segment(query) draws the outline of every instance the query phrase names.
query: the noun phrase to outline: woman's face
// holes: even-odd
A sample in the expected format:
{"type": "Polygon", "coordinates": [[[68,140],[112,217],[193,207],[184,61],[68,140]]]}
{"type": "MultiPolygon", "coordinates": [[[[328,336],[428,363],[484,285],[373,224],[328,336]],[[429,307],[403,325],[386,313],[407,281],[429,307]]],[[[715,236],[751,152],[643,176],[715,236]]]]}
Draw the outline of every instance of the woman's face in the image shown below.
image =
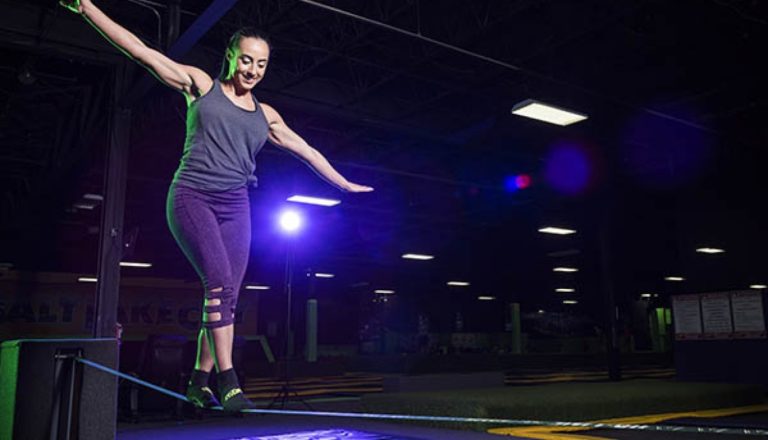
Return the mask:
{"type": "Polygon", "coordinates": [[[241,37],[237,49],[228,51],[227,57],[229,61],[229,72],[227,78],[231,80],[237,88],[249,91],[264,77],[269,59],[270,50],[268,44],[262,39],[251,37],[241,37]]]}

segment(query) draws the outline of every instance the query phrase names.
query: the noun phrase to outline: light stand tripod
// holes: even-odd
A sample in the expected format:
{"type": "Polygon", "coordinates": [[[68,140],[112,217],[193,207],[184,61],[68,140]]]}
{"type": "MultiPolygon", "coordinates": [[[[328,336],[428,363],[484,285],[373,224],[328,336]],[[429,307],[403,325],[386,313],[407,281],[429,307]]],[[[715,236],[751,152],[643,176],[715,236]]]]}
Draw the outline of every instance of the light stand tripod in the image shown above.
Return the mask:
{"type": "Polygon", "coordinates": [[[293,241],[289,240],[286,253],[285,278],[285,291],[287,300],[283,347],[282,360],[283,364],[282,373],[282,383],[280,391],[274,396],[268,407],[271,408],[277,407],[279,403],[281,409],[285,408],[287,402],[291,400],[298,401],[311,410],[313,409],[309,403],[305,401],[291,385],[290,367],[291,357],[289,350],[292,341],[291,334],[292,295],[293,261],[294,257],[293,252],[293,241]]]}

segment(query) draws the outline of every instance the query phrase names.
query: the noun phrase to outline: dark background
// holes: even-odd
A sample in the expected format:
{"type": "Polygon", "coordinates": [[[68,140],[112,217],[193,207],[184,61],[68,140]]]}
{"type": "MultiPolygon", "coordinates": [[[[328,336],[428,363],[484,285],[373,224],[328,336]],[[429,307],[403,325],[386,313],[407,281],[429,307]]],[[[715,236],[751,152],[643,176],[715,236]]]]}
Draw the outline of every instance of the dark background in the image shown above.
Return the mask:
{"type": "MultiPolygon", "coordinates": [[[[293,0],[242,0],[181,61],[217,73],[227,37],[241,25],[253,25],[270,33],[273,50],[267,77],[256,89],[256,98],[275,107],[288,122],[352,181],[375,186],[374,194],[338,194],[295,159],[270,145],[258,160],[259,188],[252,193],[254,238],[247,280],[281,288],[286,242],[274,228],[274,216],[288,195],[300,193],[341,198],[343,204],[333,208],[303,207],[308,223],[295,243],[297,274],[312,270],[336,274],[332,280],[317,279],[312,294],[347,307],[350,314],[374,298],[373,289],[395,289],[390,301],[410,311],[402,326],[412,326],[415,313],[429,313],[433,329],[454,327],[453,309],[463,309],[466,328],[480,331],[501,330],[505,302],[520,302],[524,314],[542,310],[601,317],[606,278],[613,286],[620,306],[651,292],[661,304],[673,293],[744,289],[768,279],[762,255],[766,246],[764,201],[768,95],[764,57],[768,19],[767,5],[756,1],[414,1],[327,1],[330,5],[507,63],[507,68],[293,0]],[[529,97],[587,114],[590,119],[567,128],[510,115],[510,108],[529,97]],[[536,229],[549,225],[570,227],[579,233],[565,237],[540,234],[536,229]],[[508,186],[510,177],[529,174],[533,184],[522,191],[508,186]],[[406,251],[436,255],[427,263],[400,259],[406,251]],[[725,254],[707,255],[694,252],[698,246],[723,247],[725,254]],[[570,275],[551,272],[554,266],[576,266],[580,272],[570,275]],[[458,279],[473,283],[467,289],[448,288],[445,282],[458,279]],[[684,275],[684,283],[664,282],[666,275],[684,275]],[[601,279],[601,248],[610,264],[601,279]],[[555,294],[556,287],[575,287],[574,294],[555,294]],[[477,295],[493,295],[497,301],[477,302],[477,295]],[[575,305],[561,304],[565,297],[580,301],[575,305]]],[[[103,194],[107,115],[113,92],[114,63],[123,58],[81,19],[49,1],[0,1],[0,262],[17,270],[95,274],[100,210],[75,208],[86,193],[103,194]]],[[[182,96],[157,85],[141,96],[133,111],[125,222],[126,260],[152,262],[152,269],[123,269],[122,277],[196,278],[170,236],[164,218],[165,194],[183,146],[185,105],[182,96]]],[[[96,3],[153,47],[167,48],[163,19],[166,5],[107,0],[96,3]]],[[[185,0],[181,4],[182,33],[210,2],[185,0]]],[[[298,295],[309,295],[308,283],[299,281],[298,295]]],[[[136,68],[132,82],[149,75],[136,68]]]]}

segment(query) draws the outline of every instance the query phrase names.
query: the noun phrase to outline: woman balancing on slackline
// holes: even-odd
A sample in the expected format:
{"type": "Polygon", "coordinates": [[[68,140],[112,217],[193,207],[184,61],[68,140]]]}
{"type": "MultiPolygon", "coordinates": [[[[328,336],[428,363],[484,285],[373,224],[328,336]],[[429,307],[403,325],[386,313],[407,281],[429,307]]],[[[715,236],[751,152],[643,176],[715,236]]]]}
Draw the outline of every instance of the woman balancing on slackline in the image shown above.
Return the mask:
{"type": "Polygon", "coordinates": [[[325,157],[289,128],[275,109],[255,99],[251,92],[264,76],[269,61],[270,47],[265,35],[254,29],[244,28],[233,34],[226,48],[221,73],[214,79],[201,69],[175,62],[162,53],[145,45],[138,37],[108,17],[89,0],[62,0],[62,5],[83,17],[117,48],[146,68],[164,84],[182,93],[187,101],[187,131],[183,154],[168,193],[167,218],[173,235],[201,278],[204,288],[204,311],[199,335],[196,361],[186,393],[191,402],[200,407],[223,406],[225,410],[236,411],[253,407],[240,388],[232,363],[232,348],[234,336],[234,313],[249,254],[250,236],[250,209],[247,187],[255,168],[255,157],[267,139],[301,158],[324,179],[341,190],[349,192],[370,192],[373,188],[350,182],[334,169],[325,157]],[[217,372],[218,400],[208,386],[209,375],[214,366],[217,372]]]}

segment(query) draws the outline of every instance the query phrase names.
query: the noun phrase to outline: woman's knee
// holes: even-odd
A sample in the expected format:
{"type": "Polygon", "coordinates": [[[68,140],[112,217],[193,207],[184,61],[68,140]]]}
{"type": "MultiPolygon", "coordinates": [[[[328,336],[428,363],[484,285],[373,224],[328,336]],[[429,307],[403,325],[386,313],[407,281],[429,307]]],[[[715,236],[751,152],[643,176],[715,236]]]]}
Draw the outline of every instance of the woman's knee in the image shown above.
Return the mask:
{"type": "Polygon", "coordinates": [[[236,302],[236,297],[234,293],[234,288],[223,286],[207,290],[204,306],[203,319],[203,325],[207,328],[217,328],[227,326],[234,323],[234,309],[236,302]]]}

